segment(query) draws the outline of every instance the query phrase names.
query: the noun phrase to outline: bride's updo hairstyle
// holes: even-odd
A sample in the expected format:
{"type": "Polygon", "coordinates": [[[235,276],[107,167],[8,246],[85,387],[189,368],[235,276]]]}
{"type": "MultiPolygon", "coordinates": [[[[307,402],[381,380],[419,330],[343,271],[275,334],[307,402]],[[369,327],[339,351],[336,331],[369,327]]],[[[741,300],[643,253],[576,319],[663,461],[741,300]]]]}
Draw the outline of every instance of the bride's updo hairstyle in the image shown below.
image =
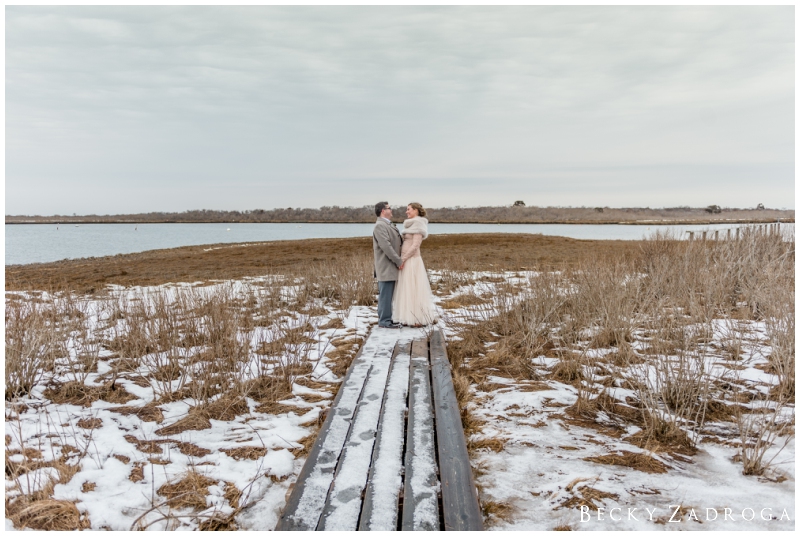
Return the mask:
{"type": "Polygon", "coordinates": [[[408,204],[410,206],[418,211],[420,217],[425,217],[427,213],[420,203],[414,202],[408,204]]]}

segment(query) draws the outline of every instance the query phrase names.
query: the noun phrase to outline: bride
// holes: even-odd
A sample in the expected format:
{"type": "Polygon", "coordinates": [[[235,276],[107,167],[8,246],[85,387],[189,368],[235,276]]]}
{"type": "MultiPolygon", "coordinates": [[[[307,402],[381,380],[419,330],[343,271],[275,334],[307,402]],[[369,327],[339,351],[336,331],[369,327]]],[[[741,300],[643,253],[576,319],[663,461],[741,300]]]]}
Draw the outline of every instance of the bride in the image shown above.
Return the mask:
{"type": "Polygon", "coordinates": [[[402,264],[392,302],[392,321],[416,327],[433,323],[437,317],[433,301],[433,297],[425,268],[420,253],[420,247],[423,240],[428,236],[427,228],[428,220],[424,217],[427,213],[420,203],[409,203],[406,212],[407,218],[404,222],[403,241],[401,252],[402,264]]]}

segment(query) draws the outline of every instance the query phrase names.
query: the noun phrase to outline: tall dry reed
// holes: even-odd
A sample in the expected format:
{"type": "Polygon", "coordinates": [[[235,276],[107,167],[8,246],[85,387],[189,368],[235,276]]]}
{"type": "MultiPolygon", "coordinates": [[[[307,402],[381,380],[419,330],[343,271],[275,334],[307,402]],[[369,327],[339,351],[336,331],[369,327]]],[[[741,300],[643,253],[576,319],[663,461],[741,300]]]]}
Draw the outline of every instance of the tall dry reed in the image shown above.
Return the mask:
{"type": "MultiPolygon", "coordinates": [[[[736,241],[684,241],[659,233],[643,243],[638,254],[618,259],[604,258],[566,270],[533,274],[522,292],[497,292],[489,302],[478,305],[452,345],[454,364],[464,369],[462,374],[478,382],[489,371],[518,379],[541,377],[545,373],[537,363],[538,355],[559,358],[547,372],[552,379],[574,385],[578,390],[577,413],[589,412],[596,397],[611,385],[625,385],[636,393],[635,407],[622,412],[643,430],[638,436],[642,445],[692,449],[707,418],[709,404],[726,398],[729,387],[740,385],[731,381],[731,368],[713,364],[722,359],[741,360],[746,353],[740,322],[762,322],[769,337],[768,362],[779,379],[771,396],[777,400],[791,401],[793,414],[794,386],[794,238],[745,230],[736,241]],[[587,357],[593,349],[609,350],[612,372],[587,357]]],[[[772,446],[767,433],[778,425],[754,427],[752,418],[738,420],[751,436],[758,429],[772,446]]]]}

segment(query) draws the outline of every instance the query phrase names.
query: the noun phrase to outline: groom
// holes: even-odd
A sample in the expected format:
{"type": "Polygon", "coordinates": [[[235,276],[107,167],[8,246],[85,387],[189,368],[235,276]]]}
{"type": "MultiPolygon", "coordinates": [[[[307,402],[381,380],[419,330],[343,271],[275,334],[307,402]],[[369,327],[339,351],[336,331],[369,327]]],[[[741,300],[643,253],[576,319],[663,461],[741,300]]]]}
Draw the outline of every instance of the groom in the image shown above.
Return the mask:
{"type": "Polygon", "coordinates": [[[379,293],[378,306],[379,326],[387,328],[400,328],[402,324],[392,323],[392,299],[396,281],[398,277],[398,270],[403,269],[403,262],[400,256],[402,237],[397,229],[391,222],[392,211],[387,202],[380,202],[375,205],[375,211],[377,218],[373,233],[374,262],[375,266],[374,273],[378,281],[379,293]]]}

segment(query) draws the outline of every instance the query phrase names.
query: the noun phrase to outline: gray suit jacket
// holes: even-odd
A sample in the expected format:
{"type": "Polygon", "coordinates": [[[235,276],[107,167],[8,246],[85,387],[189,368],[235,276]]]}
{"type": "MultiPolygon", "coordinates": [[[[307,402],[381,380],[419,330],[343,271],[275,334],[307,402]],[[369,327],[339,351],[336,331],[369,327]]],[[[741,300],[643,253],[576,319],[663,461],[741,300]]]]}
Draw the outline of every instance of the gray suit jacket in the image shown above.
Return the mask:
{"type": "Polygon", "coordinates": [[[374,274],[378,281],[396,281],[398,277],[398,268],[403,262],[400,256],[402,242],[402,238],[396,227],[385,220],[379,217],[376,222],[373,232],[373,244],[375,269],[374,274]]]}

